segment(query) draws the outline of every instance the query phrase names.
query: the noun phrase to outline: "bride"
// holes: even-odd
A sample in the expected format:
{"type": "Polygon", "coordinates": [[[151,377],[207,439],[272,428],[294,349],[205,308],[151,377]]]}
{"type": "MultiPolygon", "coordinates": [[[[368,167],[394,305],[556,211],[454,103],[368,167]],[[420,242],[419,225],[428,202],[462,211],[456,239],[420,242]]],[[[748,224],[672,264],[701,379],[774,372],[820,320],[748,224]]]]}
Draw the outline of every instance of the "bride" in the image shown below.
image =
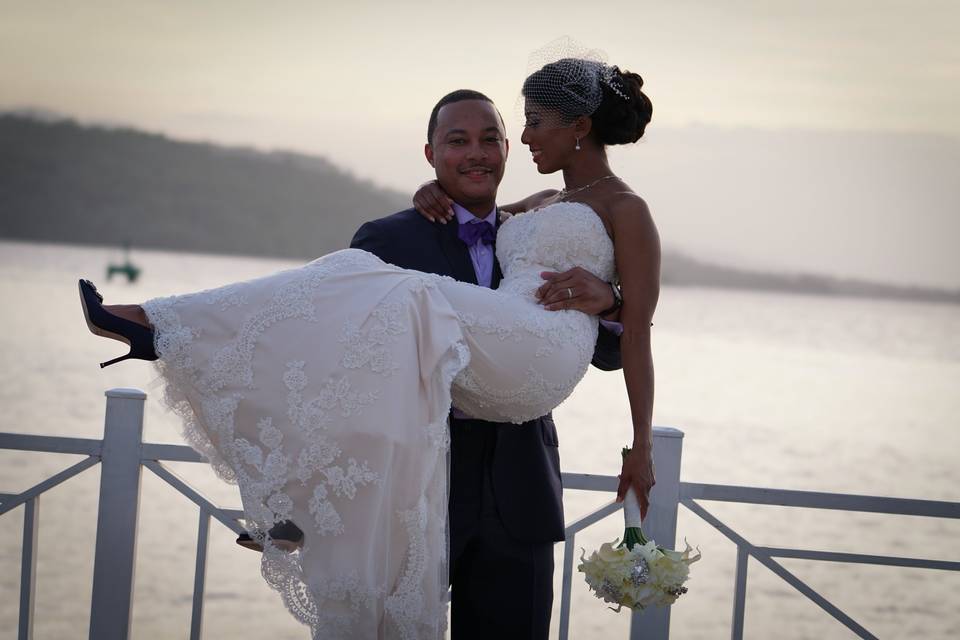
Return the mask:
{"type": "MultiPolygon", "coordinates": [[[[504,276],[497,291],[395,266],[357,248],[335,252],[298,268],[212,290],[152,300],[140,305],[105,305],[90,282],[80,281],[81,298],[90,330],[131,344],[130,357],[156,361],[166,387],[166,400],[184,420],[186,441],[208,458],[220,477],[239,486],[248,531],[264,548],[262,573],[297,618],[311,626],[315,638],[439,638],[446,627],[447,557],[447,418],[452,405],[479,419],[520,423],[548,413],[571,393],[588,368],[597,338],[598,319],[574,310],[547,311],[535,299],[542,271],[564,271],[579,265],[605,281],[621,280],[622,362],[633,422],[633,451],[623,465],[619,498],[633,487],[645,513],[654,476],[650,457],[653,386],[650,327],[659,292],[659,239],[645,202],[610,170],[605,146],[637,142],[653,112],[639,76],[592,59],[567,57],[542,66],[523,82],[526,124],[522,136],[541,174],[562,171],[565,188],[533,195],[512,208],[525,211],[501,224],[495,248],[504,276]],[[298,546],[281,548],[267,532],[282,522],[293,523],[304,535],[298,546]]],[[[444,195],[434,186],[417,195],[425,217],[446,217],[444,195]]]]}

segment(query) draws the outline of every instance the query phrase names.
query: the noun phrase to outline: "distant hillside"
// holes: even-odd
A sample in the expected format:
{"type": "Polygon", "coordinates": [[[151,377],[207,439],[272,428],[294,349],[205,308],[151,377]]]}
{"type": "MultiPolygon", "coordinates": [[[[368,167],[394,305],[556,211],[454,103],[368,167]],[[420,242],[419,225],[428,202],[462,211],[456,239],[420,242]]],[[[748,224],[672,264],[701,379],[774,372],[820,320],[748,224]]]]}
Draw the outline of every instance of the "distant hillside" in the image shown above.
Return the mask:
{"type": "Polygon", "coordinates": [[[925,287],[901,286],[854,279],[843,279],[811,274],[784,274],[750,271],[703,262],[668,250],[663,256],[661,278],[664,285],[712,287],[787,292],[793,293],[907,300],[933,302],[960,303],[960,292],[925,287]]]}
{"type": "Polygon", "coordinates": [[[250,150],[181,142],[129,129],[107,129],[82,126],[70,121],[44,121],[12,115],[0,116],[0,237],[28,240],[104,244],[130,242],[133,246],[204,252],[311,258],[346,246],[360,223],[408,207],[409,196],[379,188],[353,177],[323,159],[289,153],[263,153],[250,150]]]}
{"type": "MultiPolygon", "coordinates": [[[[0,238],[107,245],[129,242],[135,247],[309,259],[346,246],[357,227],[365,221],[408,207],[409,196],[356,179],[323,158],[280,152],[272,153],[171,140],[165,137],[129,129],[84,126],[46,114],[0,114],[0,238]]],[[[668,251],[664,254],[663,277],[664,284],[787,291],[817,294],[867,296],[960,303],[960,292],[898,286],[809,275],[769,274],[719,266],[668,251]]]]}

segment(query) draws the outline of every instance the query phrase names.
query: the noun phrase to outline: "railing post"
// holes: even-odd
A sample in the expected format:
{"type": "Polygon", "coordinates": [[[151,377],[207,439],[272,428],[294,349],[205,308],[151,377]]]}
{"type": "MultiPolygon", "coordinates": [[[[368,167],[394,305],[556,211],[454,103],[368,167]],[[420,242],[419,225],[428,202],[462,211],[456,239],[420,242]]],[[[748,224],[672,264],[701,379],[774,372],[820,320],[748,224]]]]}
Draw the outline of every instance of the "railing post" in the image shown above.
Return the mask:
{"type": "MultiPolygon", "coordinates": [[[[675,549],[676,528],[679,500],[681,455],[683,438],[683,432],[677,429],[665,427],[654,427],[653,452],[656,477],[656,483],[650,494],[651,503],[646,518],[643,522],[644,533],[662,546],[675,549]]],[[[631,640],[665,640],[669,639],[670,607],[653,607],[641,612],[632,613],[630,635],[631,640]]]]}
{"type": "Polygon", "coordinates": [[[24,503],[23,547],[22,551],[18,640],[32,640],[33,636],[35,603],[38,530],[39,520],[39,505],[40,497],[36,496],[24,503]]]}
{"type": "Polygon", "coordinates": [[[569,534],[564,543],[564,564],[561,593],[561,602],[559,624],[559,636],[560,640],[568,640],[569,633],[572,573],[574,560],[575,540],[575,534],[569,534]]]}
{"type": "Polygon", "coordinates": [[[744,631],[744,621],[746,590],[746,586],[749,557],[745,547],[738,544],[737,549],[737,557],[735,577],[735,586],[733,612],[733,618],[731,636],[731,640],[742,640],[744,631]]]}
{"type": "Polygon", "coordinates": [[[190,640],[200,640],[202,629],[203,606],[209,533],[210,514],[201,507],[199,517],[197,548],[195,567],[195,575],[192,610],[190,640]]]}
{"type": "Polygon", "coordinates": [[[145,393],[137,389],[121,389],[107,390],[106,416],[101,461],[101,474],[89,638],[99,640],[127,640],[129,634],[134,578],[138,511],[141,471],[140,451],[142,436],[145,393]]]}

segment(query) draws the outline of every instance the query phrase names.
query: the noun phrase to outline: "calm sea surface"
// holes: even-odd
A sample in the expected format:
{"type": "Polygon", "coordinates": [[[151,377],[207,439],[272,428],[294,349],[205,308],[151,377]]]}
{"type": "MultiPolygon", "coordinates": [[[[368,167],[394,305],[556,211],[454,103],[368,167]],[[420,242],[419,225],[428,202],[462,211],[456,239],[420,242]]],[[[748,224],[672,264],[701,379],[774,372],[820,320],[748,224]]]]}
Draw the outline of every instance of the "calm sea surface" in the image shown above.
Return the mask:
{"type": "MultiPolygon", "coordinates": [[[[657,385],[655,423],[684,431],[682,480],[960,501],[960,307],[955,306],[667,287],[662,295],[654,332],[657,385]]],[[[141,387],[149,394],[145,440],[179,443],[177,420],[155,402],[160,390],[152,367],[141,362],[125,363],[100,371],[95,363],[119,355],[125,346],[91,336],[82,321],[75,284],[79,275],[94,278],[110,302],[137,302],[154,296],[188,291],[264,274],[293,262],[139,251],[134,257],[145,273],[137,285],[104,281],[105,263],[120,256],[111,250],[0,242],[0,431],[100,438],[106,388],[141,387]]],[[[785,566],[881,638],[960,638],[960,574],[791,560],[785,566]]],[[[706,507],[754,544],[959,560],[960,523],[944,520],[707,503],[706,507]]],[[[99,466],[47,493],[40,500],[36,639],[87,637],[99,466]]],[[[194,505],[144,470],[133,621],[135,639],[188,638],[197,515],[194,505]]],[[[231,533],[214,522],[211,531],[204,630],[206,638],[308,638],[306,629],[293,621],[259,575],[258,555],[234,546],[231,533]]],[[[619,448],[630,439],[629,411],[621,375],[592,371],[571,399],[556,411],[565,471],[616,474],[619,448]]],[[[735,547],[682,507],[677,534],[702,548],[704,559],[694,566],[689,594],[673,607],[672,628],[677,639],[729,638],[735,547]]],[[[750,562],[745,636],[749,638],[848,638],[854,635],[763,567],[750,562]]],[[[22,508],[0,518],[0,640],[16,637],[22,508]]],[[[571,636],[575,638],[626,638],[628,615],[612,613],[590,595],[579,578],[575,578],[571,636]]],[[[76,461],[76,457],[0,451],[0,492],[17,493],[76,461]]],[[[213,500],[232,507],[240,503],[235,488],[221,484],[204,466],[183,464],[175,469],[213,500]]],[[[589,549],[622,533],[622,521],[615,515],[577,537],[577,545],[589,549]]],[[[606,497],[570,491],[565,497],[568,521],[603,503],[606,497]]]]}

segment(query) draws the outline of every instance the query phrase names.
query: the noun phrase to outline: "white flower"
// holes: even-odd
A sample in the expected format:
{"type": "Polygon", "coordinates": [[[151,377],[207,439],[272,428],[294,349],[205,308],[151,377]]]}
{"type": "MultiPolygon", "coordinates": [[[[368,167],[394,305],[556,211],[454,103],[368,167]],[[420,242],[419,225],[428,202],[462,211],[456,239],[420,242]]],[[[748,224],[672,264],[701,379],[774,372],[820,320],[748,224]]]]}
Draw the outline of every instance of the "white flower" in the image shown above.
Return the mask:
{"type": "Polygon", "coordinates": [[[700,559],[700,554],[693,555],[689,544],[683,552],[661,549],[652,540],[642,545],[637,543],[631,550],[615,541],[603,544],[587,558],[582,554],[578,570],[584,573],[586,582],[597,597],[609,603],[617,605],[616,612],[622,608],[641,609],[651,605],[670,605],[687,590],[682,584],[689,578],[689,565],[700,559]]]}

